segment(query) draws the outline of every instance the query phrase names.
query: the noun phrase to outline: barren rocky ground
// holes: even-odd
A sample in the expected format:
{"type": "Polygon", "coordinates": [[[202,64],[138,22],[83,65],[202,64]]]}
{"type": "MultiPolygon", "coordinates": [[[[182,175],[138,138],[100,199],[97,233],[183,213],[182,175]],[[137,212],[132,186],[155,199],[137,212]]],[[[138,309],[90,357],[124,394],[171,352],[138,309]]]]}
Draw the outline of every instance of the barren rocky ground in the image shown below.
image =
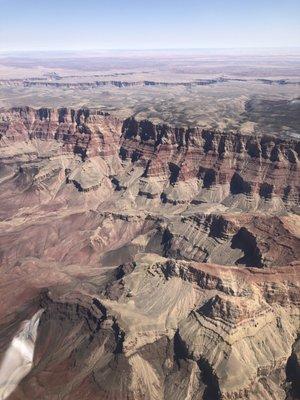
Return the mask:
{"type": "Polygon", "coordinates": [[[29,370],[9,396],[9,400],[68,399],[146,400],[221,399],[300,399],[299,385],[300,371],[299,313],[300,294],[299,139],[288,135],[241,132],[199,127],[178,127],[133,117],[124,119],[96,109],[14,107],[2,109],[0,115],[0,257],[1,261],[0,310],[0,353],[3,361],[13,337],[20,338],[20,325],[39,313],[40,319],[36,335],[28,328],[36,326],[36,318],[25,326],[29,332],[25,338],[34,349],[33,359],[28,358],[29,370]]]}
{"type": "Polygon", "coordinates": [[[24,106],[57,108],[61,107],[78,108],[98,108],[124,120],[133,115],[139,120],[148,119],[155,123],[168,124],[179,127],[198,126],[204,129],[212,129],[227,132],[233,131],[257,135],[268,134],[284,137],[295,136],[299,133],[300,119],[300,54],[296,51],[271,53],[266,50],[260,53],[250,51],[243,53],[226,52],[174,51],[160,52],[102,52],[93,54],[64,53],[0,54],[0,107],[7,108],[24,106]]]}

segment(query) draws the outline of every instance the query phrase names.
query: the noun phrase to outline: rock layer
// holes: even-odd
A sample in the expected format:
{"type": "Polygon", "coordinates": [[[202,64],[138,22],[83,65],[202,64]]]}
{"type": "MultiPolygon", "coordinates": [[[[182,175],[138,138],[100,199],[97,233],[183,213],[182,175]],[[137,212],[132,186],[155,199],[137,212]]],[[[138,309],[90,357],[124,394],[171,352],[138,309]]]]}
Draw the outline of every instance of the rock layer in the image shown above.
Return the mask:
{"type": "Polygon", "coordinates": [[[38,309],[44,309],[39,325],[32,369],[9,399],[135,399],[164,400],[203,399],[299,399],[299,237],[300,233],[299,204],[299,142],[294,139],[236,134],[190,128],[176,128],[130,118],[123,121],[97,110],[39,109],[26,107],[0,111],[0,225],[0,254],[3,282],[0,288],[0,354],[4,355],[23,320],[31,318],[38,309]]]}

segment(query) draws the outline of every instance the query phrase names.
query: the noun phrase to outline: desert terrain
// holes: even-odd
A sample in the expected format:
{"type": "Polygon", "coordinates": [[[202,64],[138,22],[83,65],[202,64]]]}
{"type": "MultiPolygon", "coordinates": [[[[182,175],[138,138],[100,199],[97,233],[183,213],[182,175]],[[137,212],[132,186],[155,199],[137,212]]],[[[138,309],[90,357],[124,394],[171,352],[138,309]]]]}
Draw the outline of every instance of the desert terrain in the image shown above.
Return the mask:
{"type": "Polygon", "coordinates": [[[26,56],[5,54],[0,55],[0,107],[9,107],[26,105],[39,108],[44,107],[100,108],[123,119],[133,115],[138,119],[150,119],[156,123],[166,123],[178,126],[198,126],[226,131],[237,130],[247,133],[269,133],[277,135],[294,135],[299,132],[300,118],[300,55],[299,51],[272,51],[264,50],[260,52],[248,50],[243,53],[226,51],[213,52],[203,51],[169,51],[137,52],[63,53],[33,53],[26,56]]]}
{"type": "Polygon", "coordinates": [[[169,51],[164,53],[84,54],[19,55],[1,54],[0,61],[0,251],[1,272],[0,295],[0,399],[17,400],[294,400],[300,398],[300,204],[299,141],[300,56],[296,54],[240,54],[221,52],[215,55],[190,51],[176,53],[169,51]]]}

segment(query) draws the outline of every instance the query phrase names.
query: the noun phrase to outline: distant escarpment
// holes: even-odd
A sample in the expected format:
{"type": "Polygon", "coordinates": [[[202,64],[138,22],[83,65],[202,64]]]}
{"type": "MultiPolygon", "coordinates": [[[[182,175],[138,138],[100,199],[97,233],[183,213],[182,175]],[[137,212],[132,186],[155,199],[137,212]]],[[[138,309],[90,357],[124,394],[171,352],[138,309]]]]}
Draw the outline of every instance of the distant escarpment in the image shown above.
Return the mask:
{"type": "Polygon", "coordinates": [[[30,78],[0,79],[0,86],[7,87],[38,87],[72,89],[92,89],[111,86],[121,88],[141,86],[148,87],[188,87],[186,88],[201,86],[214,85],[229,82],[247,82],[252,81],[263,84],[270,85],[299,85],[300,82],[296,81],[291,81],[284,79],[263,79],[259,78],[251,80],[240,78],[229,78],[221,77],[202,79],[197,79],[190,81],[170,81],[148,80],[107,80],[109,79],[101,80],[97,79],[98,76],[85,77],[86,81],[84,81],[84,78],[79,76],[60,76],[55,74],[49,76],[37,78],[30,78]]]}
{"type": "MultiPolygon", "coordinates": [[[[149,120],[119,119],[96,109],[37,109],[23,107],[0,111],[0,254],[2,281],[0,287],[0,361],[5,357],[26,325],[36,314],[40,316],[32,364],[15,385],[9,400],[34,400],[63,398],[67,400],[185,400],[294,400],[300,398],[299,383],[300,289],[299,140],[282,138],[279,132],[272,136],[252,136],[239,133],[156,125],[149,120]]],[[[0,398],[11,379],[1,370],[0,398]]]]}

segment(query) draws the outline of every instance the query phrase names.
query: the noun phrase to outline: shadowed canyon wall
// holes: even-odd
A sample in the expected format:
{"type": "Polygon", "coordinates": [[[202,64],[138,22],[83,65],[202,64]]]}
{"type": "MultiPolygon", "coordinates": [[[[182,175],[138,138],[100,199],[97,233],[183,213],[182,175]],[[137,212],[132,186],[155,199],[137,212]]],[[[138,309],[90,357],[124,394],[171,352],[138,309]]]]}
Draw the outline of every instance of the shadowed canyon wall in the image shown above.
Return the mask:
{"type": "Polygon", "coordinates": [[[0,353],[2,366],[23,320],[32,318],[39,309],[45,310],[40,316],[31,369],[10,396],[9,400],[56,399],[158,400],[265,399],[299,399],[299,284],[300,227],[299,206],[299,140],[270,136],[256,136],[154,124],[148,120],[139,121],[132,117],[123,121],[95,109],[36,109],[25,107],[0,111],[0,256],[3,280],[0,290],[0,353]]]}

